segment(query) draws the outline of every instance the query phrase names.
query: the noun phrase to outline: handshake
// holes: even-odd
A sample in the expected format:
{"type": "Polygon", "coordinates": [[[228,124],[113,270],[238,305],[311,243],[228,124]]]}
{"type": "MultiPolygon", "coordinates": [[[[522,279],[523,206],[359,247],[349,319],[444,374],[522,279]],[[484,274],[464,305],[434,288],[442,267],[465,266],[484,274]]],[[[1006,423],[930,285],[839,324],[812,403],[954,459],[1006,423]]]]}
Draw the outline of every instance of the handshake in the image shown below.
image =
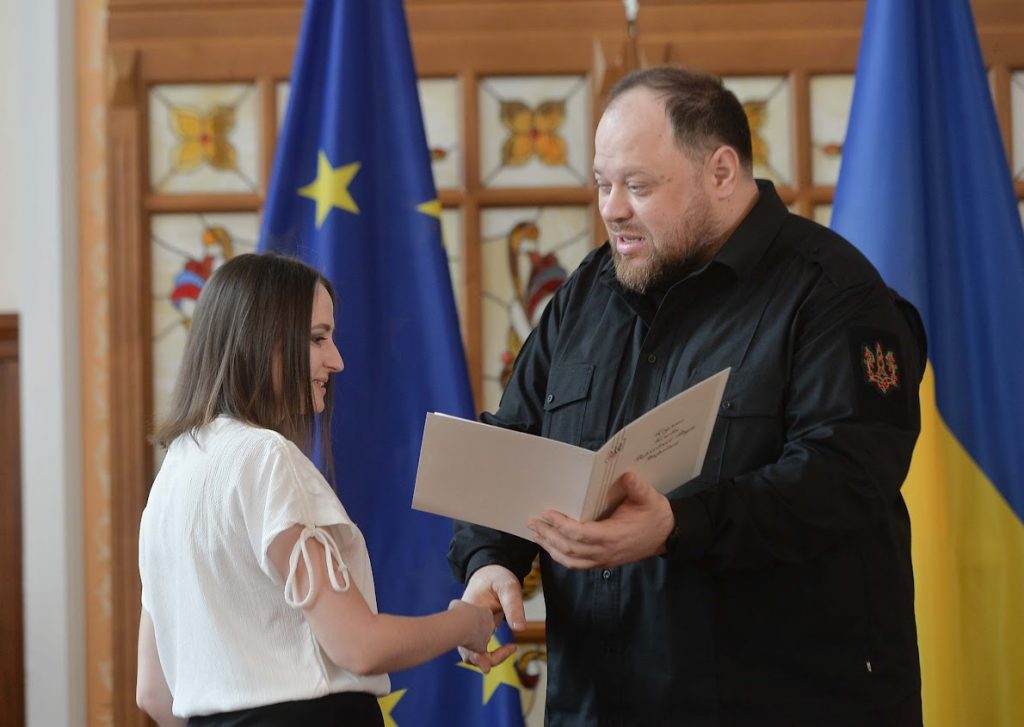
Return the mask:
{"type": "Polygon", "coordinates": [[[489,650],[492,635],[503,619],[507,619],[510,627],[516,632],[525,629],[525,613],[523,609],[521,585],[515,575],[502,566],[488,565],[477,570],[473,575],[461,600],[452,600],[448,609],[467,613],[467,622],[472,621],[476,630],[459,645],[458,650],[463,660],[478,667],[484,673],[488,673],[492,667],[499,665],[516,651],[515,644],[508,644],[489,650]]]}
{"type": "Polygon", "coordinates": [[[490,667],[499,664],[515,651],[515,644],[501,646],[493,651],[489,650],[491,637],[504,618],[501,612],[494,613],[487,607],[459,599],[450,601],[448,610],[457,612],[464,621],[466,632],[459,645],[460,656],[466,661],[477,665],[486,673],[490,667]],[[482,654],[487,659],[479,659],[482,654]]]}

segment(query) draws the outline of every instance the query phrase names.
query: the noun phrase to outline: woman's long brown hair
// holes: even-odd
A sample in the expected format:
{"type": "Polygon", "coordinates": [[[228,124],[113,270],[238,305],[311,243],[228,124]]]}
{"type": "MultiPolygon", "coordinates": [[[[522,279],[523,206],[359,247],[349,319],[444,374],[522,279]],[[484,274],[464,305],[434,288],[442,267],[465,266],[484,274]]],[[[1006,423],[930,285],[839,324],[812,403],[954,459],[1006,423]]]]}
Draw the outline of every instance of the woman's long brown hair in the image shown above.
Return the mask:
{"type": "Polygon", "coordinates": [[[175,385],[169,417],[155,430],[154,441],[165,448],[176,438],[187,432],[194,437],[199,429],[222,414],[253,425],[280,432],[312,458],[316,436],[321,461],[330,472],[330,419],[333,397],[333,376],[328,383],[323,414],[315,415],[311,389],[309,351],[312,308],[317,285],[323,285],[334,301],[334,288],[317,270],[298,260],[275,254],[243,254],[226,261],[211,277],[200,294],[189,331],[181,367],[175,385]],[[275,387],[275,369],[280,380],[275,387]]]}

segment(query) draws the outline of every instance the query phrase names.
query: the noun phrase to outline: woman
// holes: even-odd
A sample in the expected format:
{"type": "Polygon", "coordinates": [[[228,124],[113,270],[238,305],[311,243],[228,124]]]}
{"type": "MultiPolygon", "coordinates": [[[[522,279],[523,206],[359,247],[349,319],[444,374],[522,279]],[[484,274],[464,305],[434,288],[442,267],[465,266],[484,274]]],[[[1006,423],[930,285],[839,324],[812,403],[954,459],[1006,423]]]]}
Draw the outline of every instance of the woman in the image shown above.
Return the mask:
{"type": "MultiPolygon", "coordinates": [[[[454,600],[447,611],[417,618],[378,614],[370,565],[363,537],[309,457],[317,433],[320,453],[328,453],[333,374],[344,368],[334,340],[334,296],[330,283],[305,263],[274,255],[241,255],[222,265],[203,289],[195,311],[169,417],[155,438],[168,452],[149,496],[140,527],[140,571],[143,590],[139,642],[137,702],[161,724],[232,725],[352,724],[384,725],[375,697],[391,690],[387,672],[412,667],[460,645],[476,651],[485,649],[496,622],[488,609],[454,600]]],[[[513,647],[503,647],[494,657],[505,659],[513,647]]]]}

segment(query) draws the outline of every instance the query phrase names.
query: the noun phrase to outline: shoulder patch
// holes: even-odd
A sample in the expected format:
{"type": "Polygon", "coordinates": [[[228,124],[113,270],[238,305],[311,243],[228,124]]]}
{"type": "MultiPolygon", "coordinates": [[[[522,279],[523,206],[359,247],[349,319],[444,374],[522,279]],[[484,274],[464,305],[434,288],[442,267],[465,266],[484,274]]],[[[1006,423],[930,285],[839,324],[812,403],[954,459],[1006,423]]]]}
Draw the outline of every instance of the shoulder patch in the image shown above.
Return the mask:
{"type": "Polygon", "coordinates": [[[868,419],[903,426],[913,423],[916,397],[916,382],[907,377],[909,371],[905,368],[904,352],[901,346],[902,339],[896,334],[879,328],[855,327],[850,330],[850,366],[854,369],[852,379],[855,390],[850,392],[851,401],[860,415],[868,419]]]}
{"type": "Polygon", "coordinates": [[[888,396],[891,393],[901,388],[901,381],[900,366],[895,351],[891,349],[886,349],[880,341],[876,340],[873,344],[869,342],[861,342],[861,359],[865,380],[884,396],[888,396]]]}

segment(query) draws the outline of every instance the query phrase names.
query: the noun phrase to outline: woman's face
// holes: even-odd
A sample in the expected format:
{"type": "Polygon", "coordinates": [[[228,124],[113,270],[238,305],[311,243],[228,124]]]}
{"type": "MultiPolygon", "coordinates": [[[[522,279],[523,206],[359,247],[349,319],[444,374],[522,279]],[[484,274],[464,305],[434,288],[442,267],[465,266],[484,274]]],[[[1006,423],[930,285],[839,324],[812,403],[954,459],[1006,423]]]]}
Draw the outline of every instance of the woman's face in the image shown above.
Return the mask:
{"type": "Polygon", "coordinates": [[[329,376],[344,369],[344,362],[333,339],[334,325],[334,314],[333,303],[329,294],[322,284],[317,284],[314,299],[311,319],[310,358],[312,398],[315,413],[321,413],[325,407],[326,388],[329,376]]]}

